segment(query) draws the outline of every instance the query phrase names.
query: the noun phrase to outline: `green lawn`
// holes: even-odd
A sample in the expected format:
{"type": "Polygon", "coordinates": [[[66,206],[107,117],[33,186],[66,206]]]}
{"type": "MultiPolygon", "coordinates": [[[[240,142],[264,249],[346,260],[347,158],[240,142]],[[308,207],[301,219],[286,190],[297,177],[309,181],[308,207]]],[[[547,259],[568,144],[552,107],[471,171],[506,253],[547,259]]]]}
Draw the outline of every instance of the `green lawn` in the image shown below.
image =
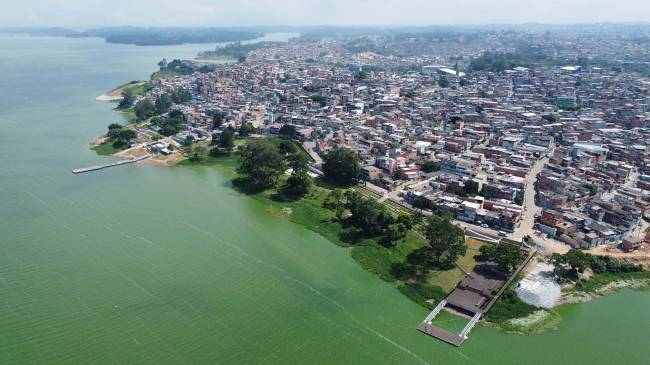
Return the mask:
{"type": "Polygon", "coordinates": [[[111,155],[120,151],[124,150],[128,147],[126,146],[119,148],[115,148],[112,143],[113,142],[107,142],[97,146],[93,147],[92,149],[99,155],[108,156],[106,155],[111,155]]]}
{"type": "Polygon", "coordinates": [[[575,289],[580,291],[589,292],[595,292],[604,286],[612,282],[624,280],[633,280],[637,279],[646,280],[650,280],[650,271],[645,271],[641,272],[636,272],[626,273],[622,272],[618,273],[606,273],[596,274],[586,281],[579,281],[576,285],[575,289]]]}
{"type": "Polygon", "coordinates": [[[151,80],[157,80],[165,78],[172,78],[181,74],[181,73],[176,72],[171,70],[161,70],[163,71],[158,71],[154,72],[151,76],[151,80]]]}

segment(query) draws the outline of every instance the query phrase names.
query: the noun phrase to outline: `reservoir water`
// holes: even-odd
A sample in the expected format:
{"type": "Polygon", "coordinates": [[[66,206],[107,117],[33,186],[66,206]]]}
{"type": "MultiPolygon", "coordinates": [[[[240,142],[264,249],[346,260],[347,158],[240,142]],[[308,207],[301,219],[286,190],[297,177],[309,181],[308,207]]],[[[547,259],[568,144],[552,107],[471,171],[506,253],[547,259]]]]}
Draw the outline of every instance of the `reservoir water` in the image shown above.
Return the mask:
{"type": "Polygon", "coordinates": [[[308,230],[273,215],[261,202],[233,193],[224,174],[214,168],[160,168],[135,164],[74,176],[71,169],[108,162],[112,158],[97,156],[87,144],[121,116],[111,111],[113,104],[95,101],[95,97],[117,85],[150,76],[161,58],[193,57],[198,51],[214,48],[210,45],[147,47],[108,44],[99,39],[72,39],[0,34],[0,364],[150,364],[362,364],[650,364],[650,292],[626,291],[586,304],[559,308],[563,319],[558,329],[536,336],[507,335],[479,325],[459,350],[422,335],[414,329],[427,312],[407,299],[389,284],[360,269],[347,252],[308,230]]]}

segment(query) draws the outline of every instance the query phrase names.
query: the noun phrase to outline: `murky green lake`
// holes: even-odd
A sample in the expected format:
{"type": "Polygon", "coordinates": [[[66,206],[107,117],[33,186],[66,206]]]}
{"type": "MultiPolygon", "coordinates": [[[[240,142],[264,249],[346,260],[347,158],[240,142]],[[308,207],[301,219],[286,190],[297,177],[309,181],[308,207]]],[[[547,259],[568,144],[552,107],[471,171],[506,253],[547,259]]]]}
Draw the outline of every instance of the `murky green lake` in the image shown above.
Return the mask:
{"type": "Polygon", "coordinates": [[[148,77],[161,58],[190,57],[212,45],[141,47],[105,44],[101,39],[73,39],[0,35],[0,364],[150,364],[363,364],[650,364],[650,292],[625,291],[591,303],[563,308],[560,329],[537,336],[504,335],[490,328],[477,327],[460,350],[419,334],[414,328],[427,313],[388,284],[359,268],[346,251],[315,234],[269,213],[263,203],[235,194],[228,186],[228,179],[215,168],[159,168],[134,164],[76,176],[70,170],[111,160],[91,152],[88,143],[122,116],[111,111],[113,104],[94,101],[95,97],[121,83],[148,77]]]}

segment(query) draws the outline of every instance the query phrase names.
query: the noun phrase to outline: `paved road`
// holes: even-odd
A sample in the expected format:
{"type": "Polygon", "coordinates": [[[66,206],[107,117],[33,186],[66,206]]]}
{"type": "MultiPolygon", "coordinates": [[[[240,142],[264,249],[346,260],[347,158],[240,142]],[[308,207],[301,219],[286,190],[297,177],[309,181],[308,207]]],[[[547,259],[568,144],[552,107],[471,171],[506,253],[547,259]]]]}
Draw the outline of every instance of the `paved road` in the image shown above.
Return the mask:
{"type": "MultiPolygon", "coordinates": [[[[542,208],[538,206],[535,201],[536,192],[535,187],[537,180],[537,176],[548,162],[550,158],[544,157],[536,162],[529,174],[527,179],[527,183],[524,194],[524,213],[523,217],[514,233],[508,237],[514,240],[520,240],[527,235],[533,237],[536,243],[541,246],[539,249],[544,252],[549,253],[557,252],[564,253],[570,250],[568,246],[554,239],[548,239],[537,235],[534,229],[535,219],[536,215],[541,214],[542,208]]],[[[552,155],[554,148],[552,145],[550,154],[552,155]]]]}
{"type": "Polygon", "coordinates": [[[537,206],[535,202],[535,194],[536,196],[535,185],[537,180],[537,176],[548,161],[548,156],[537,161],[530,172],[527,179],[527,183],[524,194],[524,209],[523,218],[519,226],[510,237],[511,238],[518,240],[522,239],[525,235],[533,235],[533,230],[535,215],[540,214],[542,209],[543,208],[537,206]]]}

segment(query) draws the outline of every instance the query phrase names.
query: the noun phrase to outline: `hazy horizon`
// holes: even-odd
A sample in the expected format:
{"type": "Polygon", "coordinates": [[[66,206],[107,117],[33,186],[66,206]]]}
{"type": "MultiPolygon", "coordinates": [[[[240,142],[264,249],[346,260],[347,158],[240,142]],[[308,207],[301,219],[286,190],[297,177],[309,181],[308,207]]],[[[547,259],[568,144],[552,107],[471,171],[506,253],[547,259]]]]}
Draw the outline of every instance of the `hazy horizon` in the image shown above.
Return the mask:
{"type": "Polygon", "coordinates": [[[115,0],[108,3],[100,0],[27,0],[10,3],[0,15],[1,27],[75,27],[82,28],[112,26],[196,27],[261,26],[410,26],[489,25],[510,24],[515,25],[532,23],[543,24],[571,24],[649,22],[650,2],[642,0],[621,0],[614,5],[607,0],[575,0],[571,1],[549,0],[534,0],[526,2],[510,0],[460,0],[453,2],[434,2],[423,0],[403,1],[373,0],[361,0],[353,2],[340,0],[288,0],[284,1],[260,0],[242,0],[235,3],[221,0],[187,0],[182,2],[166,0],[141,0],[137,1],[115,0]]]}

